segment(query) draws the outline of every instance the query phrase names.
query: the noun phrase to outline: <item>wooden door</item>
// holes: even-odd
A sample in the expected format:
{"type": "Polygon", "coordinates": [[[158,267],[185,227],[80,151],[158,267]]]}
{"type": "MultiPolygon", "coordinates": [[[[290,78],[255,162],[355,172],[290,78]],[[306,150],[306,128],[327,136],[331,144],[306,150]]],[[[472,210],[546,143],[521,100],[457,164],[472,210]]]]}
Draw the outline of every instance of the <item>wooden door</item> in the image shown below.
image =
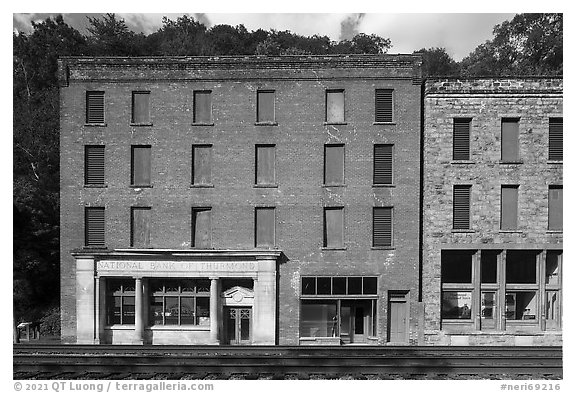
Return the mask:
{"type": "Polygon", "coordinates": [[[389,329],[388,341],[393,342],[402,343],[407,342],[408,316],[408,305],[405,294],[390,294],[389,301],[389,310],[388,331],[389,329]]]}

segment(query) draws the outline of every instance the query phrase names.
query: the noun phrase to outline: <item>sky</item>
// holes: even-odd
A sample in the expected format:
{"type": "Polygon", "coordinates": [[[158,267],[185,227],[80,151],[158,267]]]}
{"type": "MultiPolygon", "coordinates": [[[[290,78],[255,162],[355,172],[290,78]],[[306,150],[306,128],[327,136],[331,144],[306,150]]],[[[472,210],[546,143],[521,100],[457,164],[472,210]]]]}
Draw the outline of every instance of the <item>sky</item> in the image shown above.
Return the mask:
{"type": "MultiPolygon", "coordinates": [[[[332,40],[348,39],[359,33],[374,34],[391,39],[392,47],[388,53],[410,53],[421,48],[444,47],[453,58],[458,61],[465,57],[480,44],[491,38],[494,26],[514,17],[515,13],[357,13],[193,13],[188,14],[208,27],[219,24],[237,25],[242,24],[249,30],[265,29],[288,30],[301,35],[308,36],[316,34],[329,36],[332,40]]],[[[154,32],[162,26],[162,16],[174,20],[184,13],[117,13],[133,31],[148,34],[154,32]]],[[[57,13],[13,13],[13,27],[14,31],[31,32],[31,21],[41,21],[57,13]]],[[[81,32],[86,34],[87,16],[99,17],[103,14],[89,13],[63,13],[64,21],[81,32]]]]}

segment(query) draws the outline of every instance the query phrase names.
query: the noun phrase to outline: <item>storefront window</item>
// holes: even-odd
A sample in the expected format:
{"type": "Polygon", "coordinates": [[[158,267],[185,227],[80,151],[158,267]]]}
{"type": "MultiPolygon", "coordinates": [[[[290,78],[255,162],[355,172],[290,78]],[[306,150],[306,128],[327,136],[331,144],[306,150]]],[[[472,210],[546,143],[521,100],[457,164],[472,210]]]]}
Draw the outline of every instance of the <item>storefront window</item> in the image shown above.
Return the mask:
{"type": "Polygon", "coordinates": [[[199,280],[186,279],[182,280],[174,279],[152,279],[149,284],[151,296],[150,305],[150,325],[209,325],[210,318],[209,309],[210,284],[209,280],[197,279],[199,280]]]}
{"type": "Polygon", "coordinates": [[[135,280],[127,279],[107,279],[107,310],[106,314],[107,318],[107,325],[131,325],[135,323],[135,280]]]}
{"type": "Polygon", "coordinates": [[[507,320],[536,320],[536,291],[522,291],[508,292],[507,290],[505,299],[506,303],[505,315],[507,320]]]}
{"type": "Polygon", "coordinates": [[[471,319],[472,292],[466,291],[444,291],[442,294],[442,319],[462,319],[467,320],[471,319]]]}
{"type": "Polygon", "coordinates": [[[336,337],[337,331],[337,323],[336,312],[337,306],[336,301],[318,301],[302,300],[301,311],[301,320],[300,337],[336,337]]]}

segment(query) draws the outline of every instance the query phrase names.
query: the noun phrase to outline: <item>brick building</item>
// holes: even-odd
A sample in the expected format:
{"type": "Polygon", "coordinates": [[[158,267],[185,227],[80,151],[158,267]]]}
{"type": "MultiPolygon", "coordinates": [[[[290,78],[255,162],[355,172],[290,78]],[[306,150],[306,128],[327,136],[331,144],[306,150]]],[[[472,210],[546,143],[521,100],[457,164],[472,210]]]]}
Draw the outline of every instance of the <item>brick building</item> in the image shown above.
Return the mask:
{"type": "Polygon", "coordinates": [[[64,58],[60,60],[61,108],[61,297],[63,341],[82,343],[264,344],[423,343],[423,305],[419,302],[421,82],[420,57],[409,55],[352,55],[338,56],[123,58],[64,58]]]}
{"type": "Polygon", "coordinates": [[[425,343],[436,345],[554,345],[561,343],[562,289],[562,93],[563,83],[561,78],[515,78],[487,79],[438,79],[426,81],[424,96],[424,139],[422,299],[425,304],[425,343]]]}

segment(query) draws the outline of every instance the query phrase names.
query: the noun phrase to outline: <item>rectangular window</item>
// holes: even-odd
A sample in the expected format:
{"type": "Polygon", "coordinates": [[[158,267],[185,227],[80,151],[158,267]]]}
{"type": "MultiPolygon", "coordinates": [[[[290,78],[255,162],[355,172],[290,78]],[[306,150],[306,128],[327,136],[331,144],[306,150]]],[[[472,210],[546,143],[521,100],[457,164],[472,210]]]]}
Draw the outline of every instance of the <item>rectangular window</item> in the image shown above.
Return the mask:
{"type": "Polygon", "coordinates": [[[380,122],[389,123],[393,122],[393,89],[375,89],[375,122],[380,122]]]}
{"type": "Polygon", "coordinates": [[[393,245],[393,227],[392,223],[393,215],[393,207],[373,207],[373,247],[389,247],[393,245]]]}
{"type": "Polygon", "coordinates": [[[108,326],[113,325],[133,325],[135,322],[135,280],[131,279],[111,279],[106,279],[106,323],[108,326]]]}
{"type": "Polygon", "coordinates": [[[472,304],[473,262],[473,252],[467,250],[459,251],[447,251],[443,250],[441,253],[441,271],[442,291],[441,314],[442,319],[449,319],[471,321],[473,302],[472,304]]]}
{"type": "Polygon", "coordinates": [[[326,207],[324,210],[324,226],[323,247],[332,248],[344,248],[344,207],[326,207]]]}
{"type": "Polygon", "coordinates": [[[86,124],[104,124],[105,120],[104,111],[104,91],[86,91],[86,124]]]}
{"type": "Polygon", "coordinates": [[[255,209],[255,247],[271,248],[275,246],[275,209],[272,207],[259,207],[255,209]]]}
{"type": "Polygon", "coordinates": [[[344,90],[326,90],[326,123],[343,123],[345,119],[344,90]]]}
{"type": "Polygon", "coordinates": [[[373,180],[373,184],[378,185],[391,185],[393,182],[393,145],[376,144],[374,145],[373,180]]]}
{"type": "Polygon", "coordinates": [[[501,186],[501,230],[516,230],[518,227],[518,186],[501,186]]]}
{"type": "Polygon", "coordinates": [[[563,230],[563,186],[550,186],[548,194],[548,230],[563,230]]]}
{"type": "Polygon", "coordinates": [[[85,207],[85,246],[90,247],[105,247],[105,207],[85,207]]]}
{"type": "Polygon", "coordinates": [[[151,146],[132,146],[131,153],[131,185],[136,186],[151,186],[151,146]]]}
{"type": "Polygon", "coordinates": [[[137,248],[146,248],[150,247],[151,207],[132,207],[131,212],[131,246],[137,248]]]}
{"type": "Polygon", "coordinates": [[[212,242],[211,244],[212,237],[211,212],[211,208],[192,208],[192,235],[191,244],[193,248],[197,248],[208,249],[212,247],[212,242]]]}
{"type": "Polygon", "coordinates": [[[453,129],[453,160],[470,160],[470,137],[471,119],[454,118],[453,129]]]}
{"type": "Polygon", "coordinates": [[[256,169],[256,184],[261,185],[272,185],[276,183],[275,174],[275,145],[256,145],[256,161],[255,165],[256,169]]]}
{"type": "Polygon", "coordinates": [[[209,326],[210,322],[210,309],[209,305],[210,297],[210,281],[206,279],[150,279],[149,285],[151,297],[150,302],[149,322],[151,326],[158,325],[190,325],[209,326]]]}
{"type": "Polygon", "coordinates": [[[104,175],[105,171],[105,147],[100,145],[101,146],[85,146],[85,185],[105,185],[105,179],[104,175]]]}
{"type": "Polygon", "coordinates": [[[549,118],[549,160],[562,161],[563,159],[563,118],[549,118]]]}
{"type": "Polygon", "coordinates": [[[275,91],[257,91],[257,122],[264,122],[271,123],[275,122],[275,91]]]}
{"type": "Polygon", "coordinates": [[[212,145],[192,145],[192,184],[197,185],[212,185],[212,180],[211,176],[212,170],[212,145]]]}
{"type": "Polygon", "coordinates": [[[470,209],[471,185],[455,185],[453,189],[453,229],[460,230],[466,230],[470,229],[470,209]]]}
{"type": "Polygon", "coordinates": [[[211,91],[194,91],[194,114],[193,122],[200,124],[212,124],[212,108],[211,91]]]}
{"type": "Polygon", "coordinates": [[[503,118],[501,124],[501,157],[502,161],[507,162],[519,162],[519,119],[515,118],[503,118]]]}
{"type": "Polygon", "coordinates": [[[150,91],[136,91],[132,93],[132,123],[137,124],[150,124],[150,91]]]}
{"type": "Polygon", "coordinates": [[[325,145],[324,152],[324,185],[340,185],[344,184],[344,144],[331,144],[329,145],[325,145]]]}

